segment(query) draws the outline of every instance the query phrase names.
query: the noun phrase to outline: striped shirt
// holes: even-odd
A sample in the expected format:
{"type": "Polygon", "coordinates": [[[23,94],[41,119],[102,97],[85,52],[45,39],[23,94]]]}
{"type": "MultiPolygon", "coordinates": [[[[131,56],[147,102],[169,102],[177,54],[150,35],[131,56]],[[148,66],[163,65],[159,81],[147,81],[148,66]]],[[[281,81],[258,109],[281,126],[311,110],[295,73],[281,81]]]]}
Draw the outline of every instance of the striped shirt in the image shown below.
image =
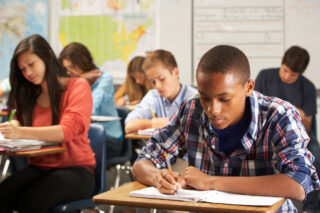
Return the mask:
{"type": "MultiPolygon", "coordinates": [[[[191,97],[179,107],[179,110],[171,118],[169,124],[165,127],[157,131],[151,138],[143,149],[138,159],[148,159],[154,163],[158,169],[166,168],[164,153],[167,153],[171,163],[174,164],[177,157],[180,157],[187,153],[190,165],[209,175],[224,176],[257,176],[277,174],[281,173],[287,175],[300,183],[305,190],[306,194],[313,190],[318,190],[320,186],[318,177],[315,169],[313,165],[314,157],[306,148],[309,138],[301,122],[300,116],[295,108],[289,103],[280,99],[265,96],[255,91],[253,91],[247,102],[251,104],[251,120],[248,130],[239,142],[241,145],[228,156],[219,151],[219,140],[218,135],[211,131],[209,131],[210,123],[200,103],[199,95],[195,95],[191,97]]],[[[287,199],[278,212],[298,212],[290,199],[287,199]]]]}

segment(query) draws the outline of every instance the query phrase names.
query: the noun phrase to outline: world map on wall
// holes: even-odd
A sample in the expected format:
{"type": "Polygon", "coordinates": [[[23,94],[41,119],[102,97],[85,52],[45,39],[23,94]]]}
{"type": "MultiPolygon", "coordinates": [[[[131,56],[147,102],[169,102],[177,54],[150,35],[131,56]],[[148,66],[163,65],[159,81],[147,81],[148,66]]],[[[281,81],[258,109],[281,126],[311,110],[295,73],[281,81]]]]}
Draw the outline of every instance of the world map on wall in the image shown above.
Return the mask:
{"type": "Polygon", "coordinates": [[[79,42],[88,47],[97,65],[103,69],[111,73],[114,77],[119,78],[124,77],[127,65],[132,58],[137,55],[145,55],[145,52],[155,49],[156,45],[156,18],[155,14],[156,0],[93,0],[89,1],[85,0],[56,0],[53,4],[53,9],[54,13],[52,17],[54,19],[52,34],[52,39],[58,41],[55,50],[58,55],[63,47],[72,42],[79,42]]]}
{"type": "Polygon", "coordinates": [[[9,77],[10,63],[14,50],[21,39],[36,33],[41,35],[46,38],[48,33],[48,0],[12,0],[8,1],[0,1],[0,79],[3,79],[9,77]]]}

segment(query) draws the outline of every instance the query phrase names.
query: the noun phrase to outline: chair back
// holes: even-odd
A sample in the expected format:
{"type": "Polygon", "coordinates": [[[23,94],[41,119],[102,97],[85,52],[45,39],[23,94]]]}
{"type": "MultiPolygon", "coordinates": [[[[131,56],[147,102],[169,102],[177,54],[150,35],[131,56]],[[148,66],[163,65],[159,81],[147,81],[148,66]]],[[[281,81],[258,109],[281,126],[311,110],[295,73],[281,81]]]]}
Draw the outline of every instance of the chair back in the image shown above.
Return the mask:
{"type": "MultiPolygon", "coordinates": [[[[94,191],[92,196],[93,196],[106,191],[106,138],[104,129],[102,126],[95,124],[91,124],[89,131],[88,136],[90,140],[90,145],[92,149],[95,154],[96,163],[95,174],[95,186],[94,191]]],[[[67,212],[87,208],[93,208],[98,204],[93,203],[91,197],[86,199],[79,200],[68,202],[63,202],[56,205],[51,208],[50,212],[67,212]]]]}
{"type": "Polygon", "coordinates": [[[106,191],[106,171],[105,173],[106,165],[106,139],[105,132],[103,126],[95,124],[91,124],[90,127],[89,131],[88,136],[90,140],[90,145],[92,149],[95,154],[96,163],[95,174],[95,184],[94,195],[101,193],[106,191]]]}
{"type": "MultiPolygon", "coordinates": [[[[122,149],[120,155],[114,158],[110,159],[107,160],[107,165],[109,166],[113,166],[113,165],[126,163],[128,160],[129,162],[132,155],[132,142],[129,140],[124,138],[123,140],[123,144],[122,149]]],[[[125,120],[130,111],[128,108],[124,107],[116,107],[118,114],[121,119],[120,121],[122,130],[125,135],[125,120]]]]}

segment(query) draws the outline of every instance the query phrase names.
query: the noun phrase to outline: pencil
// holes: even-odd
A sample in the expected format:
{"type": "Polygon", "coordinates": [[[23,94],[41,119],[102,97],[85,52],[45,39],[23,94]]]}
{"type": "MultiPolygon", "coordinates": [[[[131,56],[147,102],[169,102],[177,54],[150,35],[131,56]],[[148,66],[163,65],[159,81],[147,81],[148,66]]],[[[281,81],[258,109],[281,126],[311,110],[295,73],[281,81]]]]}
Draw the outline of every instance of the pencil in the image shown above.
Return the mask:
{"type": "Polygon", "coordinates": [[[154,119],[155,117],[156,119],[156,116],[153,111],[150,105],[149,104],[149,108],[151,113],[154,119]]]}
{"type": "Polygon", "coordinates": [[[174,177],[173,174],[172,170],[171,165],[168,159],[168,156],[165,152],[165,158],[168,168],[169,172],[172,177],[174,177]]]}
{"type": "Polygon", "coordinates": [[[8,120],[10,123],[11,119],[12,121],[16,112],[16,109],[13,109],[11,112],[11,113],[8,120]]]}

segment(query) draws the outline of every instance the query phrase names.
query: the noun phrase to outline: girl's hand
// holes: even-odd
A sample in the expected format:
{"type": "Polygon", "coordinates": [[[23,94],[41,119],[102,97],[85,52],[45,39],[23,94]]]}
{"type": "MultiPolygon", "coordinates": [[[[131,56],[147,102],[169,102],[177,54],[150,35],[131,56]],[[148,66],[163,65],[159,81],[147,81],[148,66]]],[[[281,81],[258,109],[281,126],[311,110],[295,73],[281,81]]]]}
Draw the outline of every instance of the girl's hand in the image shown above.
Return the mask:
{"type": "Polygon", "coordinates": [[[2,135],[6,138],[11,139],[19,139],[20,137],[20,133],[19,129],[20,123],[16,120],[12,120],[11,122],[7,122],[0,124],[0,131],[2,135]]]}

